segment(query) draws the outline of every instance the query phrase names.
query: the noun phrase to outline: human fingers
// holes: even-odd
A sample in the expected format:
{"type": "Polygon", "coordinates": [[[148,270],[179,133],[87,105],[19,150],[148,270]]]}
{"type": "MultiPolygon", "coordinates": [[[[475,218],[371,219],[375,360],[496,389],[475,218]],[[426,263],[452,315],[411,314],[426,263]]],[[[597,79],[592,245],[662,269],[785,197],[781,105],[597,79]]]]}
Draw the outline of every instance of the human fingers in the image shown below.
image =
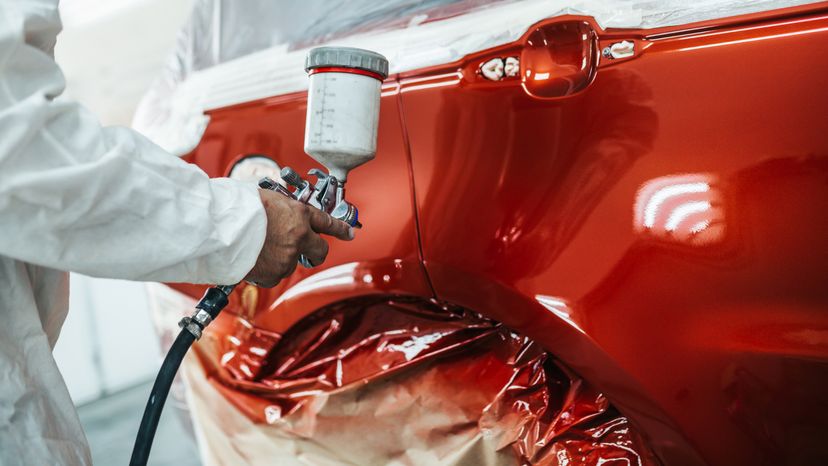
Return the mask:
{"type": "Polygon", "coordinates": [[[329,249],[328,243],[318,234],[311,232],[306,237],[300,252],[308,259],[313,266],[321,265],[326,259],[329,249]]]}
{"type": "Polygon", "coordinates": [[[315,232],[332,236],[342,240],[349,241],[353,239],[354,235],[352,227],[340,220],[335,219],[328,214],[319,210],[310,208],[310,223],[311,227],[315,232]]]}

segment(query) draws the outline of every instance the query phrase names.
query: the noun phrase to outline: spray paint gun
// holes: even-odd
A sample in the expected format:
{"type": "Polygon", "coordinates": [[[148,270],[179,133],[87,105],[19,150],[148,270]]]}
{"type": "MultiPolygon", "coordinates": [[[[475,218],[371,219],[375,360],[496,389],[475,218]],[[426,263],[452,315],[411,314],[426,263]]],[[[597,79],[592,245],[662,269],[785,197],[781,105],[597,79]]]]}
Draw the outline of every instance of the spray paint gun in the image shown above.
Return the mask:
{"type": "MultiPolygon", "coordinates": [[[[305,152],[328,169],[328,174],[318,169],[312,169],[308,174],[316,178],[315,184],[308,182],[289,166],[281,170],[281,178],[290,186],[294,188],[293,192],[267,177],[260,181],[259,186],[265,189],[273,189],[327,213],[353,227],[360,228],[357,207],[345,199],[345,185],[349,171],[373,159],[375,155],[381,85],[388,72],[388,62],[382,55],[366,50],[343,47],[321,47],[312,50],[307,54],[305,68],[310,77],[304,146],[305,152]]],[[[311,266],[305,257],[300,257],[300,263],[306,267],[311,266]]]]}
{"type": "MultiPolygon", "coordinates": [[[[373,159],[375,155],[381,85],[388,73],[388,62],[382,55],[366,50],[342,47],[319,47],[308,52],[305,68],[310,78],[304,147],[306,153],[324,166],[328,173],[315,168],[308,173],[317,179],[313,185],[287,166],[280,173],[281,177],[293,190],[269,178],[262,179],[259,183],[260,188],[273,190],[323,211],[353,227],[360,227],[357,207],[345,199],[345,183],[350,170],[373,159]]],[[[179,325],[182,329],[167,354],[154,384],[141,422],[130,462],[131,466],[146,465],[159,419],[173,379],[187,350],[229,302],[229,297],[236,285],[218,285],[208,289],[192,316],[183,318],[179,325]]],[[[311,267],[310,261],[301,256],[298,261],[306,267],[311,267]]]]}
{"type": "MultiPolygon", "coordinates": [[[[309,170],[309,175],[316,177],[317,181],[314,185],[305,180],[295,171],[289,167],[285,167],[280,174],[281,178],[289,185],[295,188],[293,192],[271,179],[266,177],[259,182],[259,188],[275,190],[287,196],[323,211],[355,228],[362,228],[358,220],[358,210],[356,206],[345,200],[344,183],[340,182],[337,178],[318,169],[309,170]]],[[[314,267],[304,255],[299,255],[299,263],[307,268],[314,267]]]]}

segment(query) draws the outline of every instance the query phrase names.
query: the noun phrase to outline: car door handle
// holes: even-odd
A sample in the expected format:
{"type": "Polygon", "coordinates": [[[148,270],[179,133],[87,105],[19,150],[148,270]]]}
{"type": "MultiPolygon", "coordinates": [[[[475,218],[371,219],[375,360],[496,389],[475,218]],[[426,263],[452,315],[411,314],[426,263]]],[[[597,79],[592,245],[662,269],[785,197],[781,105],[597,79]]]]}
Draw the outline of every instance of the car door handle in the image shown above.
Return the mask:
{"type": "Polygon", "coordinates": [[[558,18],[544,21],[534,26],[524,35],[520,61],[522,87],[530,96],[541,99],[558,99],[582,92],[594,80],[599,60],[598,36],[592,24],[585,19],[570,19],[558,18]]]}

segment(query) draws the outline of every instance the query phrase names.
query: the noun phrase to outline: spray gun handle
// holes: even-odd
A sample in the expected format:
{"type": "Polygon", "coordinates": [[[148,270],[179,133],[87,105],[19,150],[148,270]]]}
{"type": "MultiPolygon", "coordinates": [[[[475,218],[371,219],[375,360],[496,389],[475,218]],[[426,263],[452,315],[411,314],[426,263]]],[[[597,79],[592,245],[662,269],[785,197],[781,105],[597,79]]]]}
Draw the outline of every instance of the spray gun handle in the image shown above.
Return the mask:
{"type": "MultiPolygon", "coordinates": [[[[296,200],[296,197],[286,188],[277,182],[268,177],[265,177],[260,180],[258,184],[260,188],[271,190],[278,192],[289,198],[296,200]]],[[[298,261],[304,268],[312,268],[313,266],[309,260],[304,255],[300,255],[298,261]]],[[[291,171],[299,180],[303,181],[292,169],[291,171]]]]}

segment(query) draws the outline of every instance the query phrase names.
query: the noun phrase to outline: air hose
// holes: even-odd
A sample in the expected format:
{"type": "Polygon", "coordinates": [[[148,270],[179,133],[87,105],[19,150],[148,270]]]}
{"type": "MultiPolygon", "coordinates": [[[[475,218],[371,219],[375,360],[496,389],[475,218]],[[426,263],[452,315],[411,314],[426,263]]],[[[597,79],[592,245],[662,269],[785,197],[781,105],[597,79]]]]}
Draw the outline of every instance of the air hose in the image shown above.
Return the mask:
{"type": "Polygon", "coordinates": [[[163,408],[173,380],[184,357],[194,341],[200,338],[203,331],[218,315],[228,303],[228,297],[236,285],[216,286],[209,288],[196,306],[196,311],[192,316],[183,318],[179,323],[181,330],[165,357],[154,384],[143,415],[130,461],[130,466],[143,466],[147,464],[154,437],[163,408]]]}

